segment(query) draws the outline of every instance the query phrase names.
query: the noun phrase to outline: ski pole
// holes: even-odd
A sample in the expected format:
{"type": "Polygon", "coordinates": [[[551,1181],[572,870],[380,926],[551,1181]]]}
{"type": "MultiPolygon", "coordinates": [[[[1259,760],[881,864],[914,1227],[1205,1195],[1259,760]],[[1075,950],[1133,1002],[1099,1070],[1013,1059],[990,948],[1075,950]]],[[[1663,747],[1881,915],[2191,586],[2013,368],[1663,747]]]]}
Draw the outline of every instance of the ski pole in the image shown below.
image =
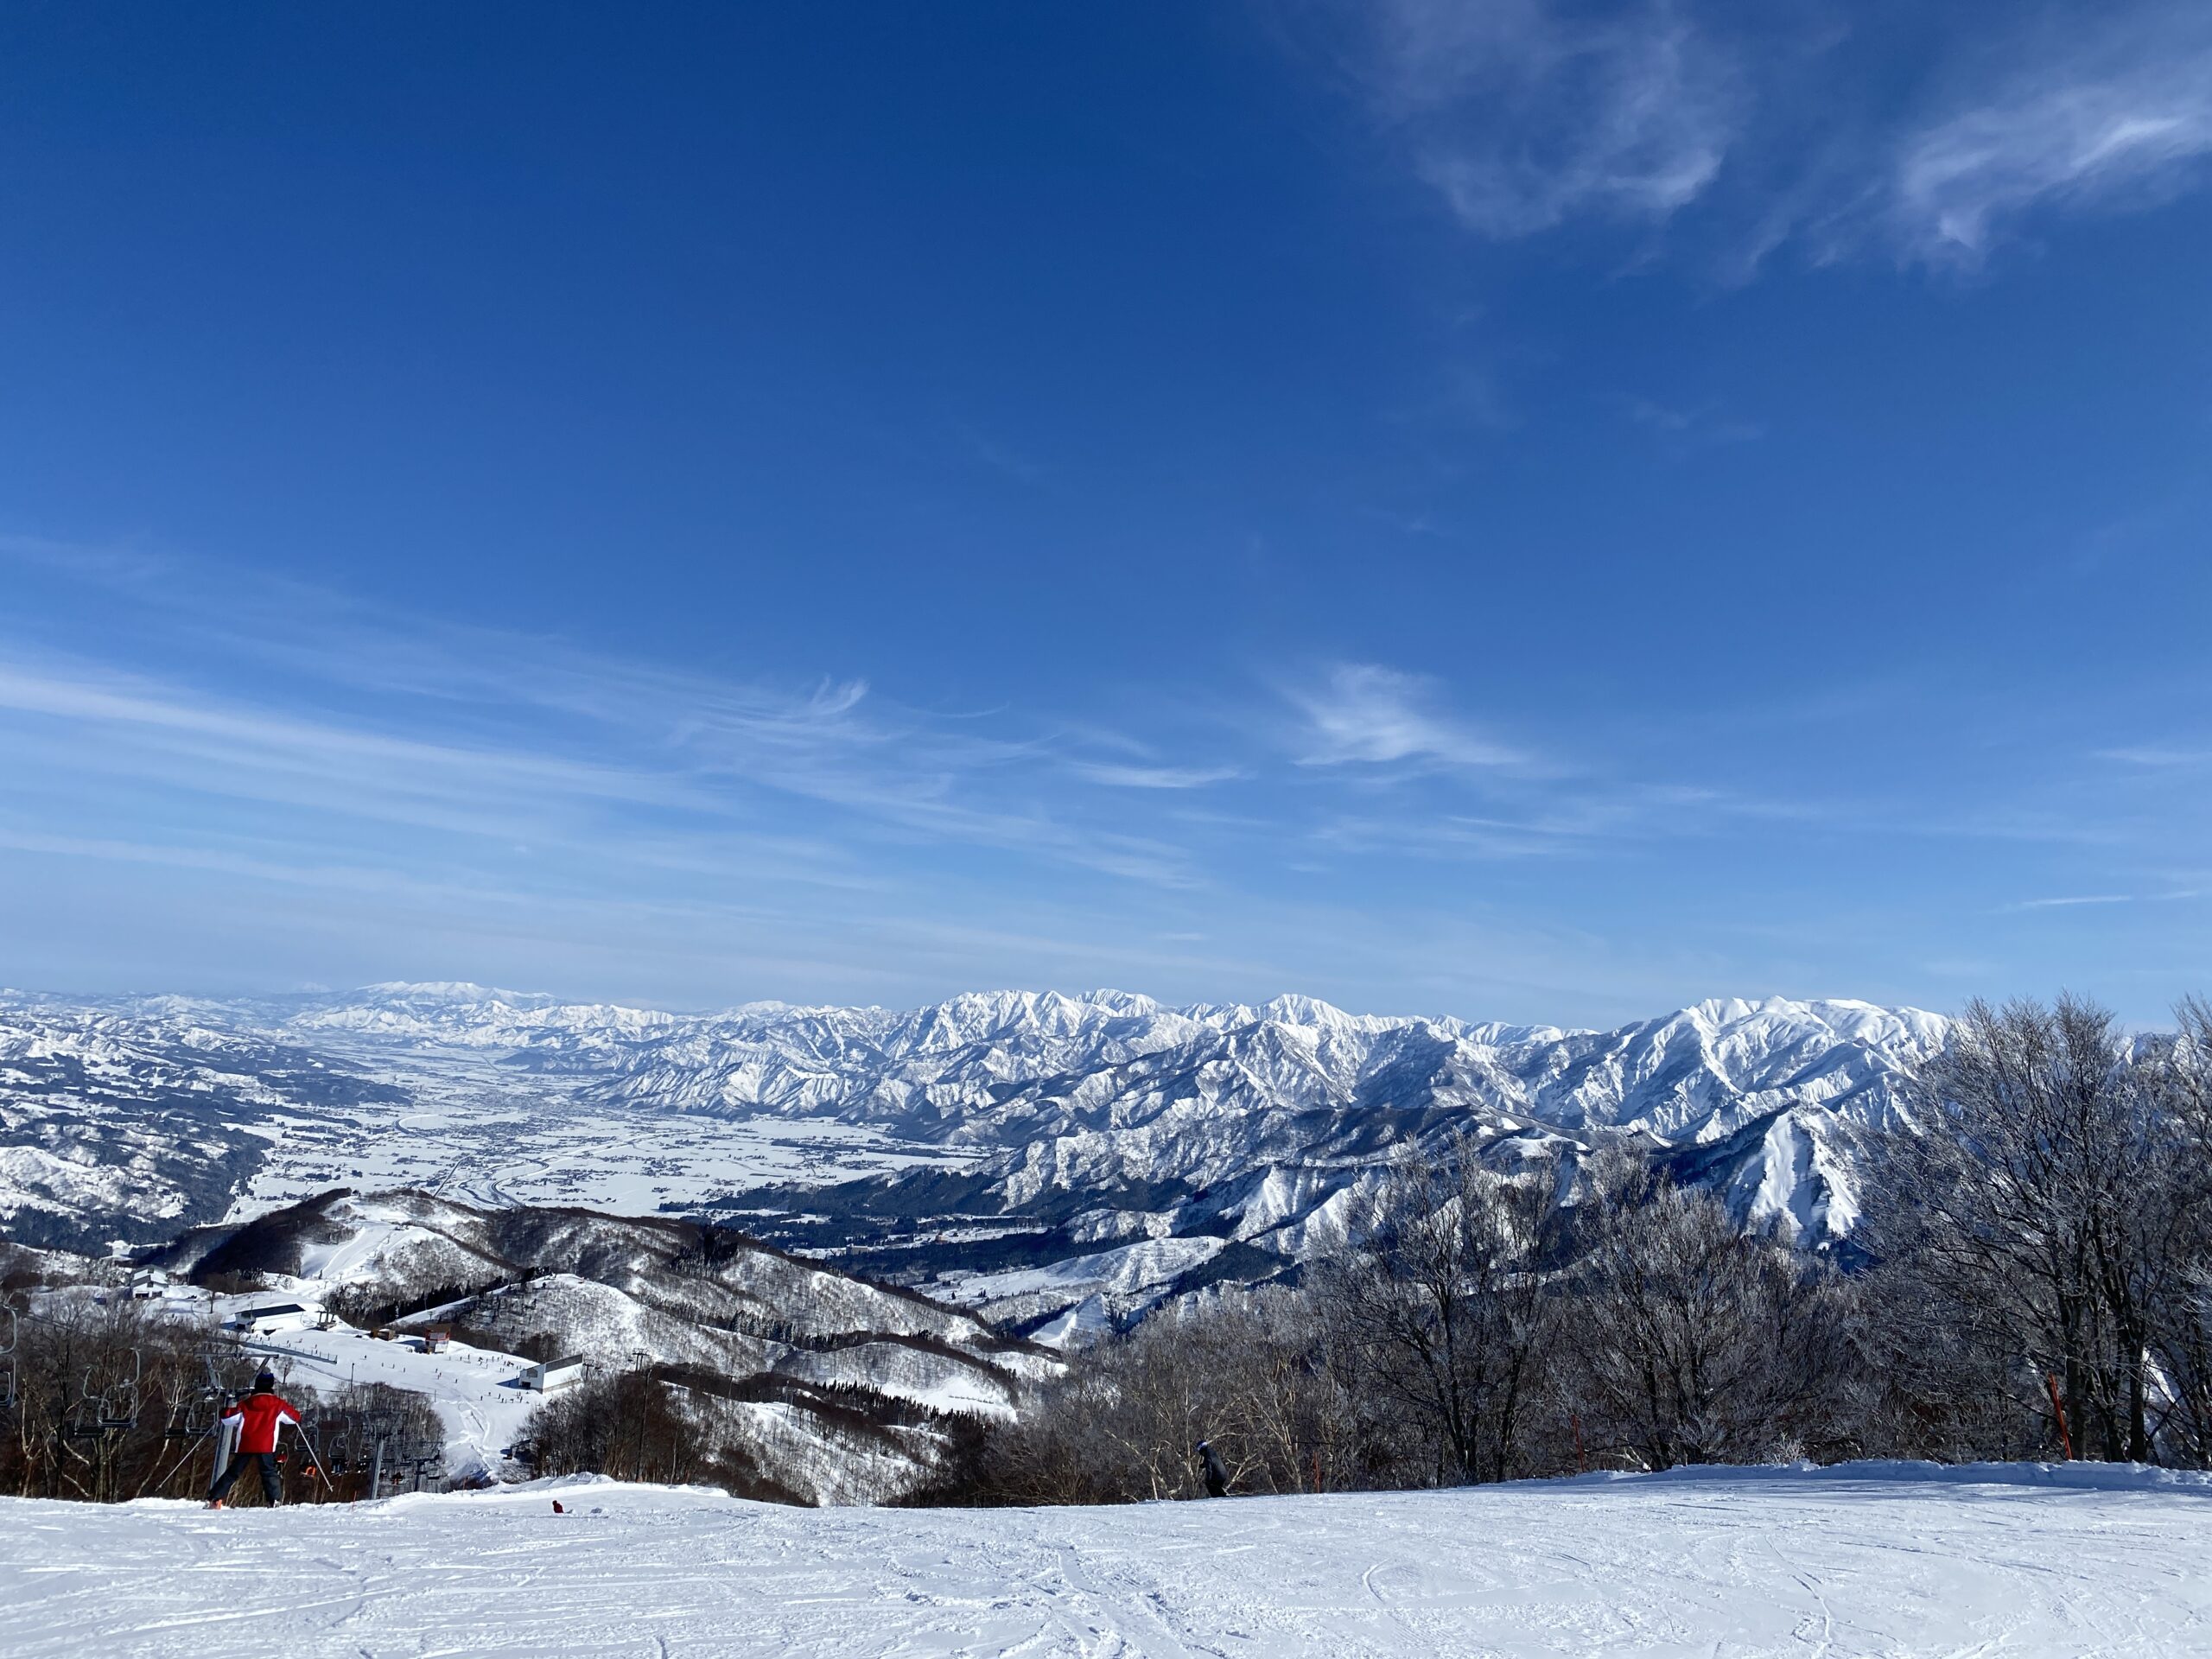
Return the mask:
{"type": "Polygon", "coordinates": [[[300,1425],[302,1434],[313,1458],[316,1471],[327,1490],[334,1494],[335,1488],[329,1477],[325,1462],[312,1431],[302,1421],[300,1425]]]}
{"type": "Polygon", "coordinates": [[[157,1488],[165,1488],[168,1483],[185,1465],[196,1457],[200,1440],[208,1438],[207,1433],[194,1437],[182,1455],[168,1467],[167,1471],[156,1484],[157,1488]]]}

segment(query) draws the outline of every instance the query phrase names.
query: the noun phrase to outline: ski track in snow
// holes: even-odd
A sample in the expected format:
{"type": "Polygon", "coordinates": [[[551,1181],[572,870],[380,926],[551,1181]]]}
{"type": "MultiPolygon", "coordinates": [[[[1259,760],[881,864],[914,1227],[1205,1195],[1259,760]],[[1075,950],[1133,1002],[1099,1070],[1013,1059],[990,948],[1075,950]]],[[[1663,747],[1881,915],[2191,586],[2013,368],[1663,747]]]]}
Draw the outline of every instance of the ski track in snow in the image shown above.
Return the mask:
{"type": "Polygon", "coordinates": [[[1000,1511],[783,1509],[703,1492],[579,1480],[366,1505],[213,1513],[163,1500],[111,1508],[0,1498],[0,1653],[14,1659],[63,1655],[381,1659],[435,1656],[1003,1656],[1173,1659],[1205,1656],[2156,1656],[2212,1654],[2212,1480],[2114,1469],[1939,1471],[1894,1465],[1535,1483],[1455,1491],[1000,1511]]]}

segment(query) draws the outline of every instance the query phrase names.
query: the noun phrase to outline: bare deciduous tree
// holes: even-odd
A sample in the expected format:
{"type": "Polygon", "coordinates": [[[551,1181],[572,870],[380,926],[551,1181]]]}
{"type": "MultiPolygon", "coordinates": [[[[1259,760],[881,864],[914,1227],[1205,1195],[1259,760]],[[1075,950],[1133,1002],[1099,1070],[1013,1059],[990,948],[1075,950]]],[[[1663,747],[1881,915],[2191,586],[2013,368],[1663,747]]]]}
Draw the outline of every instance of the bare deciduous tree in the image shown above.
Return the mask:
{"type": "Polygon", "coordinates": [[[2110,1012],[2072,996],[2054,1003],[1971,1004],[1945,1050],[1916,1081],[1915,1125],[1889,1137],[1874,1170],[1866,1236],[1883,1260],[1881,1311],[1906,1334],[1900,1352],[1923,1354],[1921,1384],[1934,1397],[1958,1386],[1925,1362],[1943,1356],[1953,1372],[1995,1382],[2019,1417],[2041,1423],[2044,1446],[2109,1459],[2150,1460],[2171,1402],[2174,1364],[2190,1371],[2184,1316],[2202,1264],[2208,1199],[2202,1119],[2190,1104],[2201,1072],[2189,1034],[2171,1044],[2126,1039],[2110,1012]]]}
{"type": "Polygon", "coordinates": [[[1393,1395],[1433,1438],[1437,1480],[1448,1483],[1505,1479],[1520,1467],[1524,1416],[1534,1390],[1535,1357],[1548,1342],[1555,1304],[1545,1278],[1556,1241],[1558,1166],[1548,1160],[1509,1179],[1484,1167],[1477,1141],[1457,1135],[1439,1156],[1412,1151],[1394,1163],[1374,1195],[1355,1241],[1314,1274],[1320,1314],[1356,1359],[1358,1382],[1393,1395]]]}
{"type": "Polygon", "coordinates": [[[2158,1056],[2160,1094],[2171,1122],[2168,1205],[2172,1215],[2171,1245],[2177,1260],[2153,1313],[2150,1349],[2165,1409],[2162,1421],[2164,1460],[2212,1468],[2212,1002],[2194,996],[2178,1006],[2177,1039],[2158,1056]]]}
{"type": "Polygon", "coordinates": [[[1573,1369],[1565,1386],[1581,1408],[1592,1444],[1647,1469],[1715,1461],[1753,1462],[1799,1454],[1836,1433],[1834,1416],[1847,1371],[1847,1293],[1830,1269],[1770,1239],[1745,1234],[1710,1193],[1674,1185],[1630,1148],[1602,1153],[1587,1169],[1581,1209],[1582,1249],[1573,1272],[1565,1327],[1573,1369]]]}

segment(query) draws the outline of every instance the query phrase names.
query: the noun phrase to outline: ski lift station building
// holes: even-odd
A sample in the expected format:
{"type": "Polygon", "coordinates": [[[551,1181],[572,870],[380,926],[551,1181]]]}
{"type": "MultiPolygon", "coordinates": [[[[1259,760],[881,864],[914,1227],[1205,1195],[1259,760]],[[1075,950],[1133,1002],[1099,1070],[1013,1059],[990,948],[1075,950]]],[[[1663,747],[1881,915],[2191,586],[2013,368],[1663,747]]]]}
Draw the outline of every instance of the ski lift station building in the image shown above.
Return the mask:
{"type": "Polygon", "coordinates": [[[283,1303],[242,1310],[235,1316],[235,1324],[241,1333],[260,1335],[305,1329],[315,1321],[315,1312],[299,1303],[283,1303]]]}
{"type": "Polygon", "coordinates": [[[532,1365],[521,1373],[520,1379],[524,1388],[549,1393],[556,1389],[583,1380],[585,1362],[582,1356],[570,1356],[546,1361],[532,1365]]]}

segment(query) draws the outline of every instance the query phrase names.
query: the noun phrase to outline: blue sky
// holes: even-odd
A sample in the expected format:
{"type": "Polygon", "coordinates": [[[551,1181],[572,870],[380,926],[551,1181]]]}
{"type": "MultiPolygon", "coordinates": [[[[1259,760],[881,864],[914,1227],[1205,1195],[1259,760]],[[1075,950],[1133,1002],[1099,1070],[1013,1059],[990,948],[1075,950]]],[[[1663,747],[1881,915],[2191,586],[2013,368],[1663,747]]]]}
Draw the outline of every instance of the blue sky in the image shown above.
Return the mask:
{"type": "Polygon", "coordinates": [[[1356,1007],[1602,1024],[1714,995],[1847,995],[1948,1009],[1972,994],[2086,990],[2143,1022],[2212,978],[2212,15],[2200,5],[1335,3],[1267,5],[311,8],[12,7],[0,35],[0,981],[52,989],[238,989],[454,976],[691,1007],[759,997],[905,1002],[978,986],[1123,986],[1181,1001],[1312,992],[1356,1007]]]}

